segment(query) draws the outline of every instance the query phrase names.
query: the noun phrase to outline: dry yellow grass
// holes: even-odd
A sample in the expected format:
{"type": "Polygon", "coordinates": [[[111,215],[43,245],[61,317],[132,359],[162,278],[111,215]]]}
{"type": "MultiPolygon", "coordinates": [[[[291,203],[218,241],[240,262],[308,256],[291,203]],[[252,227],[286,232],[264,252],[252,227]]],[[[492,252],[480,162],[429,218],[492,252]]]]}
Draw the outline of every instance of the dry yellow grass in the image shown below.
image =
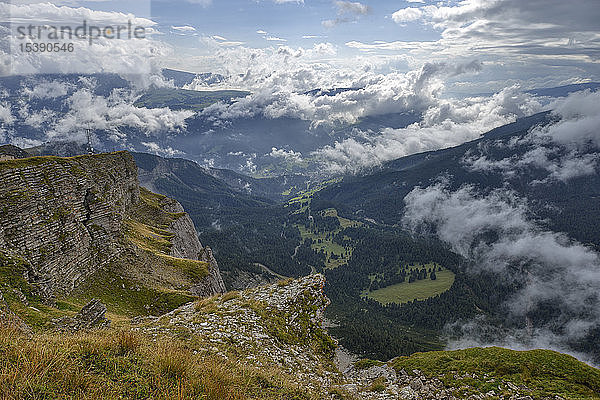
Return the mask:
{"type": "Polygon", "coordinates": [[[273,370],[266,371],[242,364],[239,360],[197,355],[187,342],[171,338],[154,341],[145,335],[129,331],[107,330],[70,335],[51,333],[29,336],[12,329],[1,329],[0,334],[0,399],[148,399],[297,399],[315,399],[319,397],[297,386],[281,371],[273,370]]]}

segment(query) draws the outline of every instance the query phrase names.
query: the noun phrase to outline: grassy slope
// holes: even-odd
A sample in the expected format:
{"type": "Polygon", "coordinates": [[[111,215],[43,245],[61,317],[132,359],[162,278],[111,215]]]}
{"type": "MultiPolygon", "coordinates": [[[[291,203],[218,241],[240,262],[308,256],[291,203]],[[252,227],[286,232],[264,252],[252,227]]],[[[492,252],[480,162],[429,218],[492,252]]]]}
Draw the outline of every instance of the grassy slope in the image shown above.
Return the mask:
{"type": "MultiPolygon", "coordinates": [[[[312,243],[312,249],[318,251],[322,250],[327,254],[326,269],[333,269],[348,262],[348,261],[352,255],[353,247],[346,249],[326,237],[326,233],[316,233],[309,230],[303,225],[297,225],[303,240],[307,238],[311,239],[312,243]],[[329,258],[333,253],[339,258],[335,259],[329,258]],[[321,243],[317,242],[321,239],[321,243]],[[349,254],[346,256],[346,251],[349,254]]],[[[335,209],[327,209],[322,212],[323,216],[337,217],[340,222],[341,228],[327,233],[336,234],[348,227],[362,225],[362,223],[344,218],[339,216],[335,209]]]]}
{"type": "MultiPolygon", "coordinates": [[[[465,386],[473,387],[485,393],[492,390],[501,395],[507,381],[517,386],[525,385],[535,399],[558,395],[568,399],[600,399],[600,370],[591,367],[577,360],[573,357],[548,350],[516,351],[494,347],[490,348],[473,348],[464,350],[417,353],[408,357],[400,357],[392,361],[393,367],[398,371],[402,369],[409,372],[419,368],[427,377],[438,377],[447,385],[459,388],[465,386]]],[[[462,391],[466,398],[468,390],[462,391]]]]}
{"type": "MultiPolygon", "coordinates": [[[[279,364],[277,352],[270,358],[255,353],[253,348],[236,347],[235,341],[217,341],[203,334],[191,335],[189,330],[177,325],[172,325],[166,320],[156,322],[146,321],[136,327],[145,328],[146,333],[115,329],[67,334],[56,332],[28,336],[12,330],[0,328],[0,398],[15,399],[29,398],[34,399],[58,398],[83,399],[288,399],[321,399],[323,394],[314,393],[293,371],[285,370],[289,366],[279,364]]],[[[333,341],[320,330],[310,318],[318,306],[308,301],[297,305],[298,314],[290,314],[269,306],[260,300],[240,300],[240,307],[253,309],[270,334],[283,344],[309,346],[325,357],[324,366],[332,366],[333,341]],[[297,329],[290,331],[288,322],[291,318],[297,329]]],[[[205,316],[210,314],[226,317],[231,310],[222,310],[219,306],[240,298],[240,292],[231,292],[226,294],[200,300],[196,304],[196,323],[205,321],[205,316]]],[[[283,287],[292,281],[281,281],[278,286],[283,287]]]]}
{"type": "Polygon", "coordinates": [[[293,385],[285,374],[275,369],[261,369],[245,366],[236,360],[198,354],[184,341],[173,338],[154,340],[142,334],[115,330],[98,331],[73,335],[55,334],[41,334],[30,337],[5,329],[0,331],[0,399],[115,399],[120,398],[141,399],[318,399],[316,395],[293,385]]]}
{"type": "Polygon", "coordinates": [[[98,298],[108,307],[108,317],[115,322],[137,315],[161,315],[194,299],[183,288],[192,284],[208,274],[208,264],[201,261],[182,259],[169,256],[173,234],[166,229],[182,214],[164,212],[160,205],[167,197],[140,188],[140,202],[129,219],[125,221],[126,240],[136,245],[136,255],[130,254],[97,273],[71,295],[64,303],[77,305],[84,304],[92,298],[98,298]]]}
{"type": "Polygon", "coordinates": [[[440,294],[450,289],[455,280],[455,274],[446,269],[436,273],[437,280],[426,279],[417,281],[411,283],[405,282],[393,285],[367,293],[367,297],[377,301],[382,304],[394,303],[399,304],[406,303],[415,300],[423,300],[440,294]]]}
{"type": "Polygon", "coordinates": [[[51,326],[50,319],[74,314],[75,309],[66,304],[59,303],[57,307],[52,307],[43,303],[40,297],[36,295],[32,287],[23,276],[29,265],[24,260],[10,256],[0,251],[0,291],[4,300],[7,304],[9,309],[16,314],[35,330],[47,328],[51,326]],[[21,300],[21,293],[25,298],[28,304],[24,304],[21,300]]]}

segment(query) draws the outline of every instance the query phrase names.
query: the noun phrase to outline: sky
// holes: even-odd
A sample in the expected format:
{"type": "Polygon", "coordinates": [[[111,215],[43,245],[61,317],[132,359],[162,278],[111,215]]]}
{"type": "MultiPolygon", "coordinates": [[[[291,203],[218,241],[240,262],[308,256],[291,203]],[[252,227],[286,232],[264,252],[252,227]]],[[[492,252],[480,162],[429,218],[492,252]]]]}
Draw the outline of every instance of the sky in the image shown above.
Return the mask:
{"type": "MultiPolygon", "coordinates": [[[[446,77],[446,92],[453,94],[471,94],[496,92],[511,84],[519,84],[525,88],[541,87],[600,80],[600,10],[595,1],[577,0],[567,2],[555,0],[480,0],[446,1],[415,0],[401,1],[287,0],[179,0],[88,1],[70,0],[49,2],[15,0],[9,3],[0,2],[0,18],[14,27],[26,23],[41,24],[76,23],[83,20],[122,21],[133,19],[153,33],[145,40],[129,43],[100,41],[90,48],[77,50],[72,58],[46,55],[18,54],[20,42],[13,39],[12,48],[3,45],[4,74],[16,71],[45,72],[89,70],[122,73],[129,71],[149,73],[163,66],[193,72],[214,72],[228,74],[243,74],[253,69],[249,63],[270,65],[274,68],[288,68],[280,60],[286,56],[295,58],[294,64],[315,70],[315,65],[331,74],[331,67],[336,71],[366,69],[383,73],[412,71],[429,62],[464,64],[475,61],[482,65],[476,74],[446,77]]],[[[330,84],[340,86],[347,82],[340,79],[330,84]]]]}

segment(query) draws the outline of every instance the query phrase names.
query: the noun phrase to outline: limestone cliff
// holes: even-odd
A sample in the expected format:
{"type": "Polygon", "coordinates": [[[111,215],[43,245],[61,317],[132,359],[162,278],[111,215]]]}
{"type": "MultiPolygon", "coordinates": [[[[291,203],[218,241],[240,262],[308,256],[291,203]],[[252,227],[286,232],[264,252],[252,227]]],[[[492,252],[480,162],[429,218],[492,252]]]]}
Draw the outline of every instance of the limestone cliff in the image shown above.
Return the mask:
{"type": "Polygon", "coordinates": [[[8,253],[20,256],[29,262],[31,267],[27,272],[27,280],[38,288],[43,296],[50,297],[56,294],[67,294],[99,268],[119,256],[124,248],[116,243],[120,235],[123,218],[131,207],[140,200],[135,167],[128,153],[116,153],[93,157],[80,157],[69,159],[50,157],[24,159],[0,163],[0,248],[8,253]]]}
{"type": "Polygon", "coordinates": [[[105,267],[117,265],[134,277],[146,276],[145,285],[170,289],[187,290],[198,285],[204,287],[200,294],[209,295],[225,291],[216,262],[206,259],[207,249],[203,248],[198,240],[192,221],[176,201],[140,189],[137,177],[137,168],[130,154],[126,152],[108,154],[68,158],[40,157],[0,162],[0,250],[9,256],[16,256],[26,261],[25,278],[40,296],[48,300],[70,294],[105,267]],[[163,272],[161,279],[153,279],[151,274],[144,274],[143,269],[150,271],[156,269],[163,272]]]}

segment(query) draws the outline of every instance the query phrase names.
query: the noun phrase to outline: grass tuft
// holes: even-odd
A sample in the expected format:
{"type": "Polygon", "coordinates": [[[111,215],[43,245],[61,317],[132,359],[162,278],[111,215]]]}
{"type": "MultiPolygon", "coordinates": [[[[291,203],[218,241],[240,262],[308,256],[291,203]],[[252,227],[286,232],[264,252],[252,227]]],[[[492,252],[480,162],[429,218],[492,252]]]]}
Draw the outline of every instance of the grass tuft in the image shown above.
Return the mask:
{"type": "Polygon", "coordinates": [[[139,333],[124,331],[109,330],[72,334],[50,333],[28,336],[12,331],[0,329],[0,399],[85,399],[92,400],[125,398],[132,399],[206,399],[211,400],[234,399],[319,399],[318,395],[305,389],[300,389],[283,371],[273,368],[266,371],[242,364],[236,358],[229,359],[213,355],[198,355],[189,347],[189,343],[175,338],[162,338],[154,339],[139,333]]]}

